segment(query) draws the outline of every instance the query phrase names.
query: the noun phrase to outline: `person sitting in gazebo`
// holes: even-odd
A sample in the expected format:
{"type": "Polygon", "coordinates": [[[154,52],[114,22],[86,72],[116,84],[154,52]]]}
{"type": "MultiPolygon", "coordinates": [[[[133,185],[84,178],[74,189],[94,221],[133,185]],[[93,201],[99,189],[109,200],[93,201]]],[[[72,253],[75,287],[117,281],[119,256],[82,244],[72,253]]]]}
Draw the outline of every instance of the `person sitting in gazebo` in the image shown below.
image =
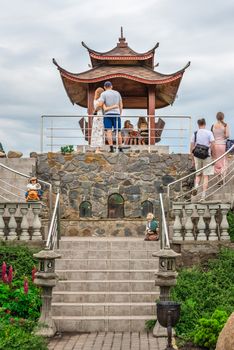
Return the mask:
{"type": "Polygon", "coordinates": [[[137,126],[139,131],[140,136],[139,139],[139,144],[140,144],[144,145],[148,143],[148,122],[147,122],[145,117],[139,117],[137,126]]]}

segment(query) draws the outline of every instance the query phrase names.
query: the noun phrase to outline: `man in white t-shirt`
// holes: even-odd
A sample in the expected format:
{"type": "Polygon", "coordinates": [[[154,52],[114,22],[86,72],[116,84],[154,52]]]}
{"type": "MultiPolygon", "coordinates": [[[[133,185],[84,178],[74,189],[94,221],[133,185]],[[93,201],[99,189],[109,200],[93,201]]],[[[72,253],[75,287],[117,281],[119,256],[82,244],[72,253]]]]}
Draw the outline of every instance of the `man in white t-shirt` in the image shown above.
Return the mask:
{"type": "MultiPolygon", "coordinates": [[[[195,166],[196,170],[198,170],[212,162],[212,158],[211,158],[213,150],[214,144],[214,138],[213,133],[209,130],[206,129],[206,122],[204,118],[197,120],[197,123],[199,128],[197,132],[193,134],[191,141],[190,150],[195,166]],[[198,158],[193,155],[193,151],[196,145],[197,144],[209,147],[209,155],[206,159],[202,159],[198,158]]],[[[209,176],[214,174],[214,171],[213,166],[208,167],[202,171],[196,174],[194,188],[192,194],[195,195],[197,194],[197,190],[199,186],[201,180],[202,174],[203,176],[203,186],[202,199],[205,199],[206,193],[208,186],[208,180],[209,176]]]]}
{"type": "Polygon", "coordinates": [[[112,83],[110,81],[106,81],[104,84],[105,91],[101,94],[99,101],[99,106],[104,109],[104,126],[106,133],[108,143],[110,147],[110,152],[114,152],[113,147],[112,128],[118,135],[118,139],[119,149],[122,153],[122,147],[121,124],[120,114],[122,113],[123,105],[121,96],[119,92],[113,89],[112,83]],[[105,107],[114,107],[112,108],[105,111],[105,107]],[[118,128],[118,133],[117,131],[118,128]]]}

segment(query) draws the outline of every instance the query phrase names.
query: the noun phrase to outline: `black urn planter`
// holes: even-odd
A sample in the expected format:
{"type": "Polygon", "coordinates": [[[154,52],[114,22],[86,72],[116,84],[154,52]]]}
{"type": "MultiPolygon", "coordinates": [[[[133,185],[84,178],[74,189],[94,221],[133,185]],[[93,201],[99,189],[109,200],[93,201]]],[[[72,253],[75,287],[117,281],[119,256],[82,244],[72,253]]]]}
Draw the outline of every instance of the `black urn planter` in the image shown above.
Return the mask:
{"type": "Polygon", "coordinates": [[[170,301],[161,301],[157,302],[157,319],[160,325],[163,327],[167,328],[168,338],[168,344],[166,350],[172,350],[174,349],[172,345],[172,327],[174,327],[177,323],[179,319],[180,315],[180,304],[176,302],[170,301]]]}

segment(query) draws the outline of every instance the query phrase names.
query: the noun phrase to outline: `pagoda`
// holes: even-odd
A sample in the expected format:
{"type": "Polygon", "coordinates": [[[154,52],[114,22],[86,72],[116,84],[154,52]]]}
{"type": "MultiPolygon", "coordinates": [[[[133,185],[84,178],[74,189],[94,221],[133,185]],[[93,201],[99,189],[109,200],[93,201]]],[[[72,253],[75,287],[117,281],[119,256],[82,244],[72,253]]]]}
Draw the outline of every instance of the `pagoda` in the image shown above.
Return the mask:
{"type": "Polygon", "coordinates": [[[150,50],[144,53],[137,53],[129,47],[123,35],[123,30],[121,26],[121,35],[117,44],[112,50],[105,52],[99,52],[89,48],[83,41],[82,44],[87,50],[89,54],[92,68],[82,73],[72,73],[62,68],[53,58],[53,63],[58,67],[66,92],[72,103],[87,108],[89,119],[89,129],[91,134],[94,92],[97,87],[102,87],[106,79],[111,81],[115,90],[119,91],[122,97],[124,109],[146,109],[149,120],[150,130],[150,143],[155,144],[155,109],[162,108],[167,106],[173,104],[182,78],[185,70],[190,64],[190,62],[182,69],[172,74],[162,74],[154,70],[154,61],[155,51],[159,45],[159,42],[150,50]]]}

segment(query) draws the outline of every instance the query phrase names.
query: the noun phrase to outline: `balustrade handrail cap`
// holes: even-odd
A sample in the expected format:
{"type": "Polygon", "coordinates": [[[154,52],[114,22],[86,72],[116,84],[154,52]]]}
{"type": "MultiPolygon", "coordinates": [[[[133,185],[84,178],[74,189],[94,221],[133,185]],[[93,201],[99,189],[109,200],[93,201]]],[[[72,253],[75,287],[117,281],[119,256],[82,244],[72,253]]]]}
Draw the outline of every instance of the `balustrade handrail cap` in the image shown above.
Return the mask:
{"type": "Polygon", "coordinates": [[[176,207],[192,205],[205,205],[216,204],[220,205],[221,204],[225,204],[230,205],[230,202],[226,202],[224,203],[220,200],[209,200],[211,201],[207,201],[199,202],[200,201],[194,202],[172,202],[173,207],[176,206],[176,207]]]}
{"type": "Polygon", "coordinates": [[[33,254],[34,257],[40,259],[54,259],[61,258],[61,255],[57,253],[56,254],[53,250],[45,249],[37,253],[33,254]]]}
{"type": "MultiPolygon", "coordinates": [[[[180,245],[193,247],[196,248],[199,246],[205,247],[203,246],[206,245],[205,249],[208,245],[211,246],[220,246],[220,243],[221,241],[217,239],[218,240],[194,240],[194,239],[190,241],[183,240],[185,241],[179,242],[178,242],[180,245]]],[[[174,243],[176,243],[175,241],[174,243]]]]}
{"type": "Polygon", "coordinates": [[[198,203],[197,202],[196,207],[198,210],[201,209],[203,210],[207,208],[207,203],[198,203]]]}
{"type": "Polygon", "coordinates": [[[224,209],[227,208],[225,209],[229,209],[231,207],[231,203],[220,203],[220,207],[224,209]]]}
{"type": "Polygon", "coordinates": [[[161,249],[157,252],[152,253],[152,256],[155,257],[163,257],[167,258],[166,257],[170,258],[171,257],[175,257],[175,258],[179,256],[181,256],[181,254],[180,253],[176,253],[174,250],[170,249],[161,249]]]}

